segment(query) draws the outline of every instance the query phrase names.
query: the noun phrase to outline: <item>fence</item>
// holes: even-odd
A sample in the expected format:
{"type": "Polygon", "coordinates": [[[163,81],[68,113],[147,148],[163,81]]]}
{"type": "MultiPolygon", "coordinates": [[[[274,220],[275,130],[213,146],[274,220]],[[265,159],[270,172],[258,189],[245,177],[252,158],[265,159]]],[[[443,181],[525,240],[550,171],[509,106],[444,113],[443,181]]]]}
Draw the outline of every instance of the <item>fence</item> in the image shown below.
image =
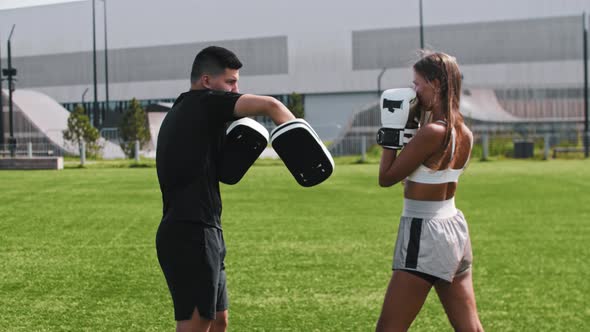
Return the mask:
{"type": "MultiPolygon", "coordinates": [[[[472,158],[483,159],[494,157],[519,158],[539,158],[546,159],[577,155],[581,156],[584,152],[584,138],[582,129],[574,129],[553,132],[525,134],[518,132],[474,132],[474,145],[472,151],[472,158]]],[[[358,155],[365,160],[365,155],[375,148],[379,148],[376,142],[375,136],[365,135],[361,136],[348,136],[329,146],[330,153],[334,156],[358,155]]],[[[587,139],[590,143],[590,134],[587,139]]]]}
{"type": "Polygon", "coordinates": [[[107,140],[118,144],[120,142],[120,138],[119,129],[117,128],[102,128],[100,131],[100,136],[107,140]]]}
{"type": "Polygon", "coordinates": [[[12,154],[16,157],[45,157],[49,156],[56,157],[63,157],[64,155],[63,150],[55,148],[55,145],[48,143],[37,143],[28,142],[24,143],[17,143],[16,145],[12,146],[8,144],[0,144],[0,157],[10,157],[12,154]]]}

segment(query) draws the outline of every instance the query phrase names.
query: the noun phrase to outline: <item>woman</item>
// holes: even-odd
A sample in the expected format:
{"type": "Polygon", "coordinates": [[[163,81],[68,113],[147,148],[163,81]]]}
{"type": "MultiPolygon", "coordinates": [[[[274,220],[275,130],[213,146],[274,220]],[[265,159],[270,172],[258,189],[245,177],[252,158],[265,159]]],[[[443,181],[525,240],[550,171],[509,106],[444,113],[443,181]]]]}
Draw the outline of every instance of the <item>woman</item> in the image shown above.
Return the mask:
{"type": "Polygon", "coordinates": [[[471,267],[472,255],[467,223],[461,211],[455,208],[454,199],[458,178],[468,162],[473,140],[472,132],[465,126],[459,110],[461,87],[461,75],[455,58],[443,53],[428,53],[414,65],[414,87],[418,100],[418,108],[421,113],[421,125],[415,136],[397,157],[397,150],[384,149],[380,163],[379,182],[381,186],[388,187],[404,180],[404,207],[400,222],[394,257],[393,273],[386,294],[381,314],[377,324],[377,331],[407,331],[422,306],[433,285],[453,327],[458,331],[483,331],[477,312],[473,287],[471,267]]]}

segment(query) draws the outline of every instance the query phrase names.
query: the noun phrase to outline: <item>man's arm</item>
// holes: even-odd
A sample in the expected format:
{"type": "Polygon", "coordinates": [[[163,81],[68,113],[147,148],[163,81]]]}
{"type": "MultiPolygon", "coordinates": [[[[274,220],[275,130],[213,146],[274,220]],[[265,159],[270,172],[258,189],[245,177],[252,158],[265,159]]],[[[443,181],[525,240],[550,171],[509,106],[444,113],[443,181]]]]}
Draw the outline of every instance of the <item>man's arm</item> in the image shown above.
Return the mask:
{"type": "Polygon", "coordinates": [[[279,125],[285,122],[295,119],[294,115],[289,110],[289,109],[276,99],[272,97],[248,94],[244,94],[237,101],[234,108],[234,115],[238,117],[246,117],[260,115],[265,115],[270,117],[275,124],[279,125]]]}

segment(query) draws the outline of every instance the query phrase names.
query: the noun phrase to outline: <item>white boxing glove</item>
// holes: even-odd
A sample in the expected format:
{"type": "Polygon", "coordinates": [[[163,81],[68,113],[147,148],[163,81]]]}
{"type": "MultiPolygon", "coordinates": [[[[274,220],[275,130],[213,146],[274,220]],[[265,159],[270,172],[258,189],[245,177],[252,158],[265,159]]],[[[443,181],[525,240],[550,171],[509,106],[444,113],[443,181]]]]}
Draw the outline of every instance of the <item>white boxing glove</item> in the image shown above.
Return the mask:
{"type": "Polygon", "coordinates": [[[381,97],[381,115],[382,125],[377,134],[377,143],[385,148],[398,150],[404,147],[404,141],[409,141],[404,139],[404,133],[410,112],[410,103],[415,103],[416,94],[413,88],[400,88],[398,89],[391,89],[384,91],[381,97]]]}

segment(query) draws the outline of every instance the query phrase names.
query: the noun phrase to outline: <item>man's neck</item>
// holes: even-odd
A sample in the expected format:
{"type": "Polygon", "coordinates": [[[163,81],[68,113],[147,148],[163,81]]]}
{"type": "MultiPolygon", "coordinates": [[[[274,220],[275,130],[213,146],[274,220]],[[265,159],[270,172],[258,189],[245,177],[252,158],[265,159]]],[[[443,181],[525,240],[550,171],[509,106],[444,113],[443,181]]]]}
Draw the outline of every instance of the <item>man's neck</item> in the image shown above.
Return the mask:
{"type": "Polygon", "coordinates": [[[190,90],[203,90],[207,88],[202,85],[203,84],[197,83],[191,83],[191,86],[190,90]]]}

